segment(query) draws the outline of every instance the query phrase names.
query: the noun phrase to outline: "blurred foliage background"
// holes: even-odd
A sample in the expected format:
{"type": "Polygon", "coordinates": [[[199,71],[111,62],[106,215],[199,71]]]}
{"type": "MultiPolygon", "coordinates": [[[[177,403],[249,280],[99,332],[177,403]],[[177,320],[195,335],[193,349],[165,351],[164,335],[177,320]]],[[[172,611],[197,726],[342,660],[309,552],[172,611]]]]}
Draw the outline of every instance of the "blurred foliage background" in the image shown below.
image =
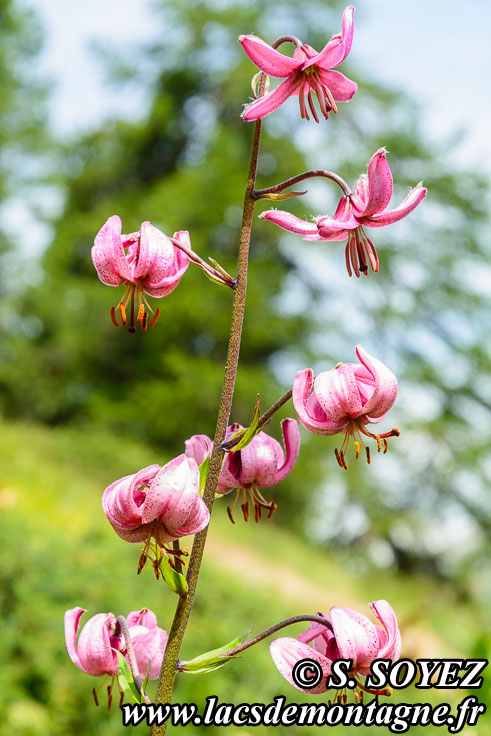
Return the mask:
{"type": "MultiPolygon", "coordinates": [[[[63,194],[62,214],[52,222],[53,238],[40,263],[25,259],[1,230],[0,401],[3,423],[0,531],[8,554],[3,557],[2,697],[12,704],[2,734],[117,733],[118,718],[87,709],[89,680],[73,668],[62,647],[60,623],[64,609],[75,606],[120,612],[147,605],[160,611],[166,594],[170,621],[175,601],[147,578],[135,578],[136,550],[116,540],[97,505],[101,490],[115,478],[182,452],[184,440],[195,432],[213,435],[230,317],[231,295],[190,267],[179,287],[162,302],[159,323],[146,333],[133,335],[113,327],[108,315],[121,293],[99,283],[89,256],[94,235],[109,216],[118,212],[128,233],[148,219],[168,233],[188,228],[194,249],[234,272],[252,128],[238,115],[248,98],[253,67],[235,41],[239,34],[255,31],[268,40],[292,32],[319,50],[339,28],[341,3],[285,1],[277,7],[265,2],[159,2],[162,42],[117,53],[103,50],[108,75],[130,95],[138,85],[147,86],[151,103],[138,122],[127,122],[122,109],[92,132],[64,142],[52,140],[46,120],[47,87],[31,73],[43,35],[36,21],[13,0],[4,0],[0,8],[1,161],[0,188],[2,214],[20,198],[43,220],[42,193],[52,187],[63,194]]],[[[339,470],[332,454],[337,440],[302,433],[302,452],[294,472],[274,492],[279,508],[273,520],[256,528],[228,528],[223,522],[225,501],[216,505],[212,553],[200,589],[187,648],[209,649],[253,625],[259,628],[295,612],[302,572],[306,577],[303,599],[313,609],[389,597],[407,628],[408,656],[484,655],[490,645],[484,632],[491,591],[489,559],[491,393],[489,331],[490,244],[485,232],[488,186],[483,177],[448,164],[454,140],[428,147],[416,103],[399,91],[377,85],[347,61],[342,70],[361,87],[352,102],[319,126],[301,121],[294,100],[265,121],[257,185],[268,186],[310,167],[336,169],[352,186],[377,148],[386,145],[395,183],[395,204],[422,178],[430,193],[424,204],[402,223],[372,232],[381,258],[380,274],[357,280],[346,277],[342,244],[308,244],[258,220],[254,223],[246,320],[232,419],[247,425],[258,390],[264,409],[290,386],[297,370],[310,366],[319,371],[353,359],[357,342],[391,366],[400,381],[400,397],[388,420],[403,430],[385,457],[375,457],[370,468],[350,457],[348,473],[339,470]]],[[[180,684],[179,700],[202,700],[213,690],[224,700],[249,700],[259,681],[265,702],[284,687],[263,649],[213,675],[180,684]]],[[[308,182],[309,195],[287,204],[297,215],[332,212],[340,194],[330,182],[308,182]]],[[[279,437],[279,420],[267,430],[279,437]]]]}

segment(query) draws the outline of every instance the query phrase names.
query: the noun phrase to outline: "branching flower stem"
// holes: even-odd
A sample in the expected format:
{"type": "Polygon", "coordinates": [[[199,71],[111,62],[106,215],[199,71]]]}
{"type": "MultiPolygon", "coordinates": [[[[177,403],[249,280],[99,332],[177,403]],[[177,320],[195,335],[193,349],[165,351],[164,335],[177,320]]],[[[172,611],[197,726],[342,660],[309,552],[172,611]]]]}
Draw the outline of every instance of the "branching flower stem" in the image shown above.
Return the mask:
{"type": "Polygon", "coordinates": [[[257,199],[266,198],[270,194],[276,194],[306,179],[319,177],[323,178],[327,178],[338,184],[343,191],[344,195],[348,197],[351,193],[350,187],[344,179],[333,172],[326,170],[319,169],[317,170],[310,170],[297,175],[286,180],[276,185],[258,190],[253,190],[253,197],[257,199]]]}
{"type": "Polygon", "coordinates": [[[279,622],[253,637],[244,641],[236,647],[225,652],[220,656],[224,658],[234,657],[249,648],[255,645],[284,628],[294,624],[309,621],[321,624],[330,629],[331,623],[324,617],[312,614],[306,614],[304,615],[298,615],[279,622]]]}
{"type": "MultiPolygon", "coordinates": [[[[239,357],[242,330],[246,298],[248,259],[253,213],[256,200],[253,195],[257,168],[261,131],[261,120],[257,120],[254,129],[249,169],[245,193],[239,249],[236,285],[234,291],[230,332],[224,379],[218,414],[213,448],[203,498],[211,512],[224,452],[219,447],[224,439],[230,416],[239,357]]],[[[156,698],[156,703],[171,703],[180,650],[193,604],[207,535],[207,527],[195,537],[187,575],[188,595],[179,599],[168,640],[159,680],[156,698]]],[[[153,725],[150,736],[162,736],[166,729],[166,722],[160,726],[153,725]]],[[[264,93],[265,78],[263,74],[260,86],[260,95],[264,93]]]]}
{"type": "MultiPolygon", "coordinates": [[[[271,418],[286,402],[292,398],[292,389],[289,389],[286,393],[275,402],[265,413],[261,415],[257,423],[256,428],[258,430],[268,423],[271,418]]],[[[227,451],[231,450],[242,438],[243,434],[241,434],[234,438],[222,443],[220,449],[227,451]]]]}
{"type": "Polygon", "coordinates": [[[121,627],[121,632],[125,641],[127,656],[130,669],[136,686],[138,690],[144,697],[147,704],[151,702],[149,698],[145,692],[143,692],[143,683],[139,671],[128,626],[125,616],[119,615],[117,619],[121,627]]]}

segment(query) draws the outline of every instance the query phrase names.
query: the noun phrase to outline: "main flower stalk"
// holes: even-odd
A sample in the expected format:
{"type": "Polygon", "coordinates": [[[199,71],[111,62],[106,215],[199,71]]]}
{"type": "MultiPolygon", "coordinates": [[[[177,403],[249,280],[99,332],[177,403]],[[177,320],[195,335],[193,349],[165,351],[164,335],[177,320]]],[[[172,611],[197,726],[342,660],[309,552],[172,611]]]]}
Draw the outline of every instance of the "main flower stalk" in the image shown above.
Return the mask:
{"type": "MultiPolygon", "coordinates": [[[[245,193],[238,259],[237,278],[233,301],[231,323],[224,379],[212,452],[203,499],[211,512],[224,452],[219,448],[224,439],[230,416],[238,364],[246,299],[248,259],[253,214],[255,202],[254,192],[261,132],[261,120],[257,120],[255,124],[249,169],[245,193]]],[[[156,703],[170,703],[172,696],[180,650],[192,608],[207,536],[207,527],[195,536],[187,576],[188,594],[179,600],[170,632],[159,680],[156,698],[156,703]]],[[[151,736],[160,736],[165,733],[166,723],[160,726],[155,725],[151,731],[151,736]]],[[[261,83],[260,95],[264,90],[264,78],[261,83]]]]}

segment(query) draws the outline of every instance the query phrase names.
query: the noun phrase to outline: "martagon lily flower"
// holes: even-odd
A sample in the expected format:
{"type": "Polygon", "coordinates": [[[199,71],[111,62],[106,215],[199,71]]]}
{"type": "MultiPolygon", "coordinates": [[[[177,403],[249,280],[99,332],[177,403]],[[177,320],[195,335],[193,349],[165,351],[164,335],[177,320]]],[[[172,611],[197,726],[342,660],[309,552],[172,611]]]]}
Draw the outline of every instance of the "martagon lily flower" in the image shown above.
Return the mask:
{"type": "MultiPolygon", "coordinates": [[[[186,254],[174,245],[166,235],[149,222],[143,222],[139,231],[126,235],[121,233],[122,225],[119,216],[113,215],[106,222],[96,236],[91,252],[92,259],[100,279],[105,285],[115,286],[126,285],[126,290],[116,308],[111,307],[111,320],[118,327],[116,312],[119,311],[123,326],[127,325],[127,309],[130,304],[129,332],[135,332],[138,323],[144,331],[155,324],[160,313],[159,308],[154,312],[144,294],[157,298],[165,297],[175,289],[189,265],[189,260],[186,254]],[[154,315],[149,323],[149,312],[154,315]],[[137,311],[135,325],[135,306],[137,311]]],[[[190,243],[188,231],[181,231],[174,234],[174,239],[189,249],[190,243]]]]}
{"type": "MultiPolygon", "coordinates": [[[[100,613],[91,617],[82,628],[77,641],[80,620],[86,610],[80,607],[76,607],[65,612],[64,616],[66,649],[71,660],[82,671],[93,676],[106,676],[99,689],[93,691],[95,701],[98,705],[97,693],[105,683],[108,676],[112,678],[108,689],[109,705],[111,701],[111,691],[114,678],[118,672],[118,663],[117,652],[121,652],[127,659],[127,650],[120,623],[113,613],[100,613]]],[[[140,676],[144,679],[149,667],[149,680],[158,678],[168,638],[167,633],[158,626],[155,614],[146,607],[138,611],[132,611],[126,618],[140,676]]]]}
{"type": "Polygon", "coordinates": [[[379,270],[379,260],[374,244],[365,232],[365,227],[376,228],[392,224],[404,218],[418,206],[426,196],[428,190],[420,183],[410,191],[402,202],[392,210],[386,210],[393,192],[393,178],[386,156],[386,148],[381,148],[372,157],[368,166],[368,174],[362,174],[359,178],[353,193],[341,199],[333,217],[325,216],[315,217],[313,222],[305,221],[288,212],[274,209],[263,212],[259,217],[270,221],[285,230],[303,235],[303,239],[309,241],[339,241],[347,239],[347,244],[345,250],[346,264],[349,276],[354,272],[358,278],[361,273],[368,274],[368,262],[375,273],[379,270]]]}
{"type": "MultiPolygon", "coordinates": [[[[337,659],[352,659],[352,667],[350,673],[357,683],[356,691],[374,692],[365,688],[357,676],[367,676],[370,671],[370,665],[375,659],[384,658],[394,662],[399,659],[401,651],[401,638],[395,613],[389,603],[383,599],[368,604],[382,626],[375,624],[362,614],[350,608],[332,607],[329,616],[318,614],[326,619],[326,626],[319,623],[312,622],[307,630],[296,638],[282,637],[272,642],[270,646],[271,655],[276,666],[285,679],[297,689],[310,693],[324,693],[327,689],[326,679],[331,673],[332,662],[337,659]],[[292,677],[292,669],[300,659],[312,659],[319,663],[324,675],[319,685],[310,689],[303,689],[296,684],[292,677]]],[[[342,695],[338,695],[340,703],[342,695]]],[[[375,694],[390,694],[385,692],[375,694]]]]}
{"type": "Polygon", "coordinates": [[[315,121],[320,121],[312,99],[312,92],[315,92],[322,115],[328,120],[330,110],[337,114],[336,102],[350,101],[357,90],[357,84],[332,68],[338,66],[348,55],[352,46],[354,6],[349,6],[344,11],[342,21],[342,32],[332,38],[320,52],[292,37],[296,47],[293,58],[284,55],[255,35],[241,35],[238,40],[253,63],[265,74],[279,78],[286,78],[275,90],[251,103],[244,111],[243,116],[244,121],[253,121],[268,115],[279,107],[291,96],[298,94],[301,117],[310,120],[305,101],[306,94],[309,107],[315,121]]]}
{"type": "Polygon", "coordinates": [[[102,500],[103,510],[116,533],[124,540],[132,543],[145,542],[145,546],[140,559],[141,566],[146,563],[152,538],[156,545],[154,551],[157,566],[162,551],[173,553],[163,545],[185,536],[195,534],[203,529],[209,522],[210,514],[200,494],[200,473],[196,461],[182,454],[162,467],[158,465],[151,465],[134,474],[126,476],[112,483],[104,492],[102,500]]]}
{"type": "MultiPolygon", "coordinates": [[[[216,491],[220,494],[226,494],[236,489],[234,503],[226,509],[230,519],[234,524],[233,511],[238,499],[242,498],[241,508],[245,521],[249,516],[249,497],[253,505],[255,522],[260,521],[262,508],[267,510],[269,519],[277,508],[275,501],[268,502],[259,489],[272,486],[283,480],[292,470],[298,458],[300,446],[300,436],[296,420],[289,418],[282,421],[282,430],[285,449],[284,454],[279,442],[261,430],[246,447],[235,452],[226,453],[220,474],[216,491]]],[[[186,441],[186,455],[200,464],[211,454],[213,443],[206,435],[195,435],[186,441]]],[[[233,424],[227,428],[225,441],[229,440],[235,433],[244,428],[238,424],[233,424]]]]}
{"type": "Polygon", "coordinates": [[[328,435],[344,433],[345,437],[340,450],[335,450],[336,459],[341,467],[347,469],[345,454],[351,436],[353,438],[356,451],[356,459],[360,454],[360,445],[364,447],[368,463],[370,463],[370,448],[363,442],[363,436],[376,439],[378,451],[388,452],[388,438],[401,434],[396,426],[391,431],[381,434],[370,433],[366,425],[380,422],[394,403],[398,392],[397,378],[382,362],[365,351],[360,344],[355,350],[360,363],[338,363],[334,369],[320,373],[315,378],[312,369],[306,369],[297,373],[293,385],[292,398],[299,420],[304,427],[315,434],[328,435]]]}

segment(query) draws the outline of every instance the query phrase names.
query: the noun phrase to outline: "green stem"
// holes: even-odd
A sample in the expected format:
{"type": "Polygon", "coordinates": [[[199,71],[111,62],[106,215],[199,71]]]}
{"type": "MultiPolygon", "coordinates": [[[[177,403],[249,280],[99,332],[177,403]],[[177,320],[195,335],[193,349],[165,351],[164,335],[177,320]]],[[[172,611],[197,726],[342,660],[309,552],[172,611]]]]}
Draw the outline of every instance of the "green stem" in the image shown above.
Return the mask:
{"type": "MultiPolygon", "coordinates": [[[[239,249],[236,287],[234,291],[230,332],[224,379],[211,458],[203,498],[211,512],[222,463],[223,453],[220,446],[224,439],[230,415],[238,363],[246,298],[248,258],[253,214],[255,201],[253,196],[257,167],[261,130],[261,119],[255,122],[249,170],[245,193],[242,224],[239,249]]],[[[158,684],[156,699],[156,703],[171,703],[180,650],[193,604],[207,535],[207,527],[195,536],[187,575],[188,595],[179,599],[169,636],[158,684]]],[[[165,734],[166,724],[152,727],[151,736],[161,736],[165,734]]],[[[264,88],[264,78],[261,85],[264,88]]]]}

